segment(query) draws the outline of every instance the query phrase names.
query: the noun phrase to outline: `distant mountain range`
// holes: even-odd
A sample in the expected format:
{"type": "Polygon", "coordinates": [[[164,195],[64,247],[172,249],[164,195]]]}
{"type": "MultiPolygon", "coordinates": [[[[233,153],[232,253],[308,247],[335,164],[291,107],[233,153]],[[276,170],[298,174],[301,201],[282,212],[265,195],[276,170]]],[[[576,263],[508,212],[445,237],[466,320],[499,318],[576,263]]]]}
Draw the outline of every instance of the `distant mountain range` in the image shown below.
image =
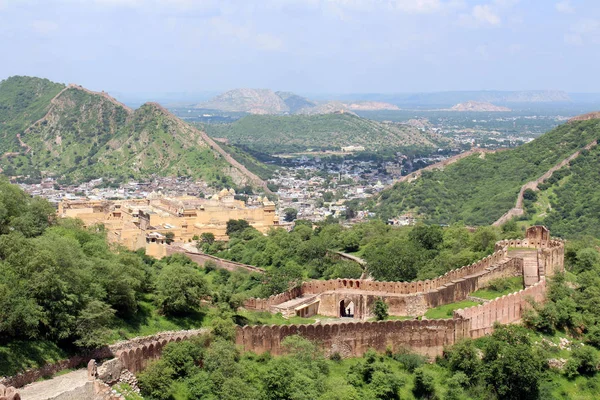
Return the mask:
{"type": "Polygon", "coordinates": [[[402,108],[411,108],[415,107],[432,108],[447,108],[459,103],[463,103],[468,101],[487,102],[498,105],[515,104],[530,104],[561,103],[570,102],[574,100],[580,100],[592,101],[592,99],[600,99],[600,95],[594,95],[574,94],[572,99],[568,93],[563,91],[553,90],[535,90],[533,91],[457,91],[422,93],[377,94],[378,93],[363,94],[325,95],[328,100],[349,101],[377,101],[390,103],[402,108]]]}
{"type": "Polygon", "coordinates": [[[493,104],[488,102],[469,101],[464,103],[460,103],[450,108],[451,111],[468,112],[510,112],[511,110],[510,108],[501,106],[497,106],[493,104]]]}
{"type": "Polygon", "coordinates": [[[260,115],[303,114],[313,115],[318,114],[327,114],[337,112],[342,112],[384,110],[399,110],[398,106],[380,101],[352,101],[348,102],[334,101],[316,102],[290,92],[274,92],[269,89],[256,89],[242,88],[228,91],[215,97],[209,101],[198,104],[194,107],[201,109],[216,110],[226,112],[243,112],[260,115]]]}
{"type": "Polygon", "coordinates": [[[0,165],[5,175],[30,176],[54,176],[73,181],[84,181],[99,177],[121,180],[144,178],[154,174],[166,176],[187,176],[205,180],[216,185],[251,184],[264,187],[264,182],[235,160],[205,133],[185,123],[156,103],[146,103],[134,111],[103,92],[93,92],[77,85],[65,85],[38,78],[15,76],[0,82],[0,165]]]}

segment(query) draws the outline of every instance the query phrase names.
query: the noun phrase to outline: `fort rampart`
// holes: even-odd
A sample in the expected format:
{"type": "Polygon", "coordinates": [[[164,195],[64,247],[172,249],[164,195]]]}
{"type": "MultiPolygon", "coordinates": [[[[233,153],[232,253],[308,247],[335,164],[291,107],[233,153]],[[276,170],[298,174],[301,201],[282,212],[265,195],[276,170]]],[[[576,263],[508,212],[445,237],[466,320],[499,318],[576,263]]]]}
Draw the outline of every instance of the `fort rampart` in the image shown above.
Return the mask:
{"type": "Polygon", "coordinates": [[[491,255],[475,263],[449,272],[437,278],[430,280],[410,282],[385,282],[355,279],[339,279],[323,281],[315,280],[303,283],[301,286],[265,299],[252,298],[245,301],[244,307],[248,309],[287,313],[276,306],[302,296],[319,295],[320,303],[318,309],[319,314],[329,316],[339,316],[338,303],[346,299],[353,302],[357,307],[356,316],[364,319],[370,317],[369,306],[377,298],[382,297],[389,306],[390,315],[403,316],[421,316],[430,308],[466,299],[469,294],[485,286],[491,279],[522,275],[523,265],[521,259],[507,259],[507,247],[502,247],[491,255]]]}
{"type": "Polygon", "coordinates": [[[264,273],[264,269],[254,266],[240,263],[220,258],[207,254],[195,252],[191,252],[176,246],[168,246],[166,254],[170,255],[178,253],[184,254],[198,264],[203,265],[207,262],[213,262],[217,267],[229,270],[229,271],[244,270],[251,272],[264,273]]]}
{"type": "Polygon", "coordinates": [[[405,348],[430,357],[434,357],[442,352],[443,348],[456,342],[456,332],[461,333],[465,331],[465,321],[461,319],[448,319],[446,320],[413,320],[327,324],[276,326],[248,326],[238,329],[236,343],[245,350],[260,353],[268,351],[275,356],[283,353],[282,342],[288,336],[299,335],[317,343],[329,354],[336,352],[340,353],[343,357],[362,356],[370,347],[382,353],[388,348],[397,351],[405,348]]]}
{"type": "Polygon", "coordinates": [[[268,351],[274,355],[283,354],[282,341],[290,335],[300,335],[319,344],[327,354],[338,352],[344,357],[361,356],[370,348],[382,352],[389,348],[395,351],[406,349],[431,358],[442,354],[444,347],[452,345],[464,338],[478,338],[491,333],[496,322],[505,324],[517,322],[521,319],[524,310],[529,307],[529,299],[539,302],[545,298],[546,281],[543,279],[535,285],[515,293],[500,298],[482,305],[455,311],[452,319],[434,320],[413,320],[370,322],[355,322],[345,323],[279,326],[249,326],[238,328],[236,342],[245,351],[260,353],[268,351]]]}
{"type": "Polygon", "coordinates": [[[148,360],[159,357],[164,346],[168,343],[175,341],[180,341],[206,332],[206,329],[174,332],[166,332],[146,337],[141,337],[116,343],[112,345],[99,348],[87,353],[79,354],[67,359],[54,363],[47,364],[39,368],[31,369],[19,374],[13,376],[0,379],[0,384],[7,386],[21,387],[45,377],[51,376],[62,370],[76,368],[86,364],[93,359],[105,359],[116,357],[124,360],[123,365],[132,372],[139,371],[140,366],[145,366],[148,360]]]}
{"type": "Polygon", "coordinates": [[[491,333],[496,322],[503,324],[508,324],[517,322],[521,320],[523,312],[529,307],[529,301],[541,302],[545,299],[546,285],[546,280],[542,279],[536,284],[518,292],[506,295],[484,304],[464,309],[456,310],[453,315],[454,319],[461,319],[466,322],[463,326],[465,330],[462,336],[472,338],[478,338],[491,333]]]}
{"type": "MultiPolygon", "coordinates": [[[[287,336],[298,334],[319,343],[327,353],[338,352],[345,356],[361,356],[369,347],[381,352],[389,348],[395,351],[405,348],[430,357],[442,354],[444,346],[451,345],[464,338],[477,338],[492,333],[495,322],[506,324],[520,321],[525,310],[530,307],[530,301],[541,302],[545,299],[546,287],[546,277],[564,269],[564,241],[550,238],[546,227],[535,226],[527,230],[527,239],[504,240],[497,243],[495,253],[478,262],[448,273],[436,279],[420,282],[381,282],[347,279],[305,282],[301,287],[267,299],[250,299],[245,306],[252,308],[266,310],[300,295],[321,295],[321,301],[326,303],[330,301],[329,297],[335,298],[332,304],[337,307],[338,298],[357,296],[367,296],[374,292],[388,303],[390,315],[398,308],[397,299],[403,297],[412,299],[413,303],[421,302],[428,308],[459,301],[497,277],[525,275],[523,258],[519,256],[508,257],[509,248],[517,254],[525,249],[526,256],[540,272],[536,276],[537,282],[524,289],[477,306],[455,311],[451,319],[443,320],[415,320],[372,322],[361,322],[303,325],[248,327],[238,329],[236,341],[245,351],[283,353],[282,342],[287,336]]],[[[369,306],[369,302],[365,300],[359,307],[369,306]]]]}

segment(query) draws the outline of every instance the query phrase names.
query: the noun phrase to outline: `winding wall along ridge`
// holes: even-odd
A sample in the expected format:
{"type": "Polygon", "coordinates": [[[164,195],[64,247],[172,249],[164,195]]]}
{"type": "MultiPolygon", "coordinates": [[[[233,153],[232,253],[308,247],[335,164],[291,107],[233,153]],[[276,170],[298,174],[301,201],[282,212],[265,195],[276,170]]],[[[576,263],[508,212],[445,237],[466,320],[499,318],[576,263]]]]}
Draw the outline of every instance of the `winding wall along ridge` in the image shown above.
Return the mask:
{"type": "MultiPolygon", "coordinates": [[[[264,352],[268,351],[274,354],[281,354],[284,350],[281,345],[285,337],[298,334],[320,343],[326,353],[338,352],[346,356],[361,356],[369,347],[381,352],[390,347],[394,352],[403,347],[432,358],[442,354],[444,347],[455,343],[464,338],[477,338],[492,332],[495,323],[515,323],[521,319],[524,311],[530,307],[529,300],[544,302],[546,290],[546,277],[558,270],[564,270],[564,243],[559,240],[549,239],[549,232],[543,227],[533,227],[528,230],[528,238],[521,240],[508,240],[497,242],[496,247],[506,251],[509,246],[537,249],[540,274],[538,282],[518,292],[494,300],[483,305],[455,311],[452,318],[447,320],[420,320],[346,323],[279,326],[248,326],[237,330],[236,343],[246,351],[264,352]]],[[[388,282],[383,282],[380,290],[389,289],[388,282]]],[[[285,293],[280,295],[284,297],[294,295],[285,293]]],[[[523,263],[522,257],[511,260],[518,260],[523,263]]]]}
{"type": "Polygon", "coordinates": [[[524,214],[523,206],[524,200],[524,193],[528,188],[535,191],[538,190],[538,185],[551,177],[553,173],[567,165],[581,154],[582,150],[589,150],[597,145],[597,139],[593,141],[552,167],[540,177],[533,181],[528,182],[523,185],[520,190],[514,207],[508,211],[492,224],[494,226],[500,226],[516,216],[520,216],[524,214]]]}

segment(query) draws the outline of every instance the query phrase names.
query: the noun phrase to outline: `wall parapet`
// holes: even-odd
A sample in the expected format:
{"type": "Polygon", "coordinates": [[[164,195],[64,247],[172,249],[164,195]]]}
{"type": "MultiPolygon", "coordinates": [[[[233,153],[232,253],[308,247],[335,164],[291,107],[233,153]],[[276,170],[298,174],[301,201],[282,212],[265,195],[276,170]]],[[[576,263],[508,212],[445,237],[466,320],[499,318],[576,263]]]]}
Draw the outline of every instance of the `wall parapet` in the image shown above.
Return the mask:
{"type": "Polygon", "coordinates": [[[236,342],[243,350],[261,353],[268,351],[275,356],[283,353],[282,343],[287,336],[300,335],[319,344],[329,354],[337,352],[345,357],[354,356],[362,356],[370,347],[382,353],[389,348],[396,352],[401,350],[409,348],[418,353],[432,358],[440,354],[445,346],[451,345],[461,338],[456,336],[456,332],[463,332],[465,321],[460,319],[447,319],[443,320],[414,320],[367,322],[358,322],[326,324],[267,326],[246,326],[237,330],[236,342]]]}
{"type": "Polygon", "coordinates": [[[244,308],[268,311],[271,306],[283,303],[304,294],[316,294],[343,289],[353,289],[402,295],[432,292],[445,286],[456,280],[485,271],[507,259],[507,248],[499,248],[492,254],[478,261],[466,266],[449,271],[445,274],[431,280],[407,282],[392,282],[355,279],[314,280],[302,283],[299,293],[297,288],[272,296],[266,299],[254,298],[247,299],[244,303],[244,308]]]}
{"type": "Polygon", "coordinates": [[[170,255],[178,253],[184,254],[200,265],[204,265],[208,261],[212,261],[219,267],[231,271],[240,270],[240,269],[262,274],[266,271],[262,268],[229,260],[221,258],[208,254],[190,251],[176,246],[168,246],[166,251],[167,255],[170,255]]]}
{"type": "Polygon", "coordinates": [[[536,302],[541,302],[545,300],[546,286],[546,281],[543,277],[539,282],[525,289],[501,297],[484,304],[454,311],[453,316],[454,319],[462,319],[466,321],[467,337],[474,338],[478,338],[491,333],[496,322],[504,324],[508,324],[517,322],[521,320],[524,311],[530,307],[529,302],[530,299],[536,302]]]}
{"type": "Polygon", "coordinates": [[[131,350],[142,349],[146,346],[146,353],[150,344],[159,343],[164,344],[174,341],[178,341],[206,333],[207,329],[196,329],[198,330],[180,331],[170,331],[144,337],[137,337],[129,340],[118,342],[109,346],[104,346],[54,363],[46,364],[41,367],[28,370],[10,377],[5,377],[0,380],[0,385],[13,386],[18,388],[38,380],[41,378],[51,376],[62,370],[76,368],[86,364],[93,359],[105,359],[116,357],[131,350]]]}

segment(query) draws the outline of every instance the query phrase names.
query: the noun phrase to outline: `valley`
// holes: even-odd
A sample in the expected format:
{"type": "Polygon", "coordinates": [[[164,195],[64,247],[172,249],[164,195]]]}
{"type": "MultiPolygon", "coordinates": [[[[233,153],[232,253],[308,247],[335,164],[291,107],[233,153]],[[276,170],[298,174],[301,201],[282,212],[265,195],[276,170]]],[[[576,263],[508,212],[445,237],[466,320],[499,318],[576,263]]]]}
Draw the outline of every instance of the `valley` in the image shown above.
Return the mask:
{"type": "MultiPolygon", "coordinates": [[[[25,397],[49,388],[62,397],[62,385],[86,396],[116,393],[126,399],[163,399],[163,393],[174,393],[177,399],[191,398],[198,389],[198,379],[218,379],[225,370],[194,367],[178,375],[169,368],[182,368],[173,354],[188,352],[190,363],[236,353],[232,364],[248,389],[242,393],[228,388],[231,378],[201,391],[217,397],[264,393],[272,369],[295,366],[289,380],[306,379],[305,394],[319,378],[306,372],[293,348],[310,349],[313,359],[337,372],[325,373],[324,383],[340,385],[358,399],[384,388],[394,395],[421,398],[421,389],[442,396],[502,396],[492,385],[510,375],[488,376],[486,366],[474,360],[468,376],[455,361],[478,352],[500,364],[505,359],[531,369],[532,393],[571,393],[590,377],[577,371],[584,357],[595,357],[597,320],[592,307],[597,280],[584,281],[598,265],[598,165],[600,125],[594,114],[574,118],[571,111],[548,110],[532,118],[528,112],[499,110],[402,111],[380,103],[351,102],[354,111],[328,114],[244,115],[229,121],[182,119],[155,102],[131,109],[103,92],[22,77],[0,83],[5,130],[3,172],[14,184],[0,181],[0,253],[8,273],[0,279],[0,301],[7,319],[0,323],[0,371],[9,377],[2,384],[22,386],[44,370],[63,373],[85,361],[92,384],[83,384],[84,369],[21,389],[25,397]],[[386,383],[349,378],[361,363],[387,368],[386,383]],[[57,314],[45,299],[50,296],[75,299],[77,304],[57,314]],[[520,340],[519,354],[527,354],[527,361],[514,358],[504,341],[520,340]],[[53,272],[60,290],[36,277],[53,272]],[[563,366],[552,348],[564,346],[565,339],[574,350],[562,350],[563,366]],[[250,365],[264,374],[254,380],[244,370],[250,365]],[[453,384],[455,375],[463,373],[472,384],[453,384]],[[96,366],[95,353],[113,359],[96,366]],[[16,97],[27,99],[19,107],[26,112],[15,112],[16,97]],[[421,375],[435,383],[423,389],[421,375]],[[584,318],[580,334],[570,330],[584,318]],[[399,121],[381,119],[392,112],[399,121]],[[115,368],[113,376],[106,378],[106,368],[115,368]],[[549,316],[561,308],[561,319],[549,316]],[[560,391],[543,379],[562,385],[560,391]]],[[[293,94],[272,93],[287,105],[301,103],[293,94]]],[[[593,398],[592,390],[585,389],[581,398],[593,398]]]]}

